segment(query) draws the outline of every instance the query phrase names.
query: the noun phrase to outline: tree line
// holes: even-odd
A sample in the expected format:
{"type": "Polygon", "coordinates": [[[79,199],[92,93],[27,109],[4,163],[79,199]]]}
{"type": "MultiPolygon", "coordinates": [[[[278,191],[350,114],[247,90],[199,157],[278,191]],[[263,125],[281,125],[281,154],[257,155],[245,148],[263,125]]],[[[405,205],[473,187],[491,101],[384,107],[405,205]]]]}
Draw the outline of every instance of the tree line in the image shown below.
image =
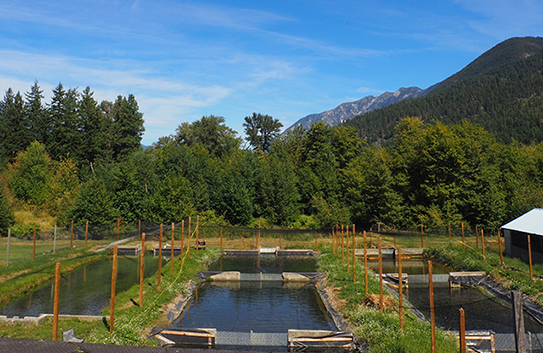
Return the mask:
{"type": "MultiPolygon", "coordinates": [[[[489,228],[496,227],[532,208],[543,205],[543,144],[503,144],[480,126],[466,121],[448,126],[440,122],[426,123],[419,118],[405,118],[396,126],[394,140],[388,147],[377,146],[360,139],[355,128],[344,126],[327,127],[323,122],[314,124],[309,130],[298,128],[279,136],[281,123],[270,116],[255,113],[245,118],[246,142],[218,116],[205,116],[192,123],[182,123],[171,135],[163,137],[147,150],[126,142],[120,150],[121,136],[109,142],[110,149],[98,155],[84,154],[85,149],[67,139],[64,145],[57,140],[37,139],[38,132],[30,129],[35,138],[7,159],[1,175],[5,191],[0,203],[0,224],[4,229],[13,225],[13,209],[24,207],[55,216],[59,224],[78,223],[113,224],[118,217],[129,223],[138,222],[169,223],[197,215],[211,223],[254,226],[260,217],[266,226],[317,228],[349,223],[363,227],[379,222],[398,228],[458,226],[464,221],[467,225],[489,228]]],[[[97,130],[104,134],[130,115],[142,123],[134,96],[119,97],[115,103],[92,104],[105,127],[97,130]],[[110,106],[108,111],[99,106],[110,106]]],[[[84,102],[89,102],[90,92],[87,88],[77,101],[77,110],[64,110],[77,121],[84,121],[84,102]]],[[[52,122],[44,135],[57,136],[57,129],[68,128],[52,122]]],[[[3,131],[10,120],[2,109],[0,124],[3,131]]],[[[13,145],[4,138],[1,150],[13,152],[13,145]]],[[[52,103],[41,112],[52,116],[52,103]]],[[[2,104],[4,108],[12,94],[8,91],[2,104]]],[[[29,107],[28,101],[22,105],[24,113],[29,107]]],[[[100,140],[95,150],[108,142],[100,140]]],[[[77,134],[82,130],[72,128],[72,133],[77,134]]],[[[142,125],[132,131],[143,131],[142,125]]]]}

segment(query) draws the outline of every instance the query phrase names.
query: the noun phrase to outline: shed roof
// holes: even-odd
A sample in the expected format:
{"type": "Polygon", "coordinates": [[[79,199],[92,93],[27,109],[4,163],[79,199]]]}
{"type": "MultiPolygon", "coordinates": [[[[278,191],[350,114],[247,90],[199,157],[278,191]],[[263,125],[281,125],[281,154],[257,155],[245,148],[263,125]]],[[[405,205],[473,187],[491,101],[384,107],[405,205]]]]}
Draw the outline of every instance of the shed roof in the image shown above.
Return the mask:
{"type": "Polygon", "coordinates": [[[510,230],[531,234],[543,236],[543,209],[539,208],[535,208],[519,217],[506,224],[500,228],[510,230]]]}

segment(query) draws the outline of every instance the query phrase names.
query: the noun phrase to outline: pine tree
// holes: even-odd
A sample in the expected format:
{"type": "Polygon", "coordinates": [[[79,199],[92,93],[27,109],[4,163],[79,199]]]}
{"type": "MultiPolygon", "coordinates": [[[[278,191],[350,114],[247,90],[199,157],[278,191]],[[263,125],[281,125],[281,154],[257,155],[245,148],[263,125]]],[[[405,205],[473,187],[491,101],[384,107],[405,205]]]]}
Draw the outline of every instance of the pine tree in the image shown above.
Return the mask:
{"type": "Polygon", "coordinates": [[[113,149],[113,153],[115,161],[121,161],[127,156],[141,147],[141,143],[142,135],[145,130],[144,125],[143,114],[139,112],[139,108],[134,95],[130,94],[128,99],[119,95],[112,108],[113,124],[112,123],[113,149]]]}

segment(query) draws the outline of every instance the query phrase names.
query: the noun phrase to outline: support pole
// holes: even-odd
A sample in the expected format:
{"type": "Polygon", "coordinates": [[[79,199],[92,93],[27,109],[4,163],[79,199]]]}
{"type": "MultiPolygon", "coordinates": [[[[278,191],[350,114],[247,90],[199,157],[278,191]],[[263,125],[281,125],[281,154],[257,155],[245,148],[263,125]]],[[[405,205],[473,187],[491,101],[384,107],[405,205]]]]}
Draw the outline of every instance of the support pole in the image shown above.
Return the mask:
{"type": "Polygon", "coordinates": [[[364,252],[364,262],[365,280],[365,293],[367,296],[368,292],[368,278],[367,259],[367,252],[366,235],[366,231],[364,231],[363,234],[364,252]]]}
{"type": "Polygon", "coordinates": [[[174,243],[175,235],[174,224],[172,221],[172,225],[171,244],[171,250],[170,263],[171,261],[170,268],[170,275],[174,276],[173,275],[173,271],[174,255],[174,243]]]}
{"type": "Polygon", "coordinates": [[[60,261],[56,263],[55,273],[54,296],[53,320],[52,341],[57,341],[58,337],[58,331],[59,309],[59,304],[60,286],[61,270],[61,266],[60,261]]]}
{"type": "Polygon", "coordinates": [[[379,280],[380,284],[379,301],[380,311],[382,312],[384,311],[383,304],[383,277],[382,252],[381,239],[379,236],[378,245],[379,266],[379,280]]]}
{"type": "Polygon", "coordinates": [[[120,218],[118,218],[117,221],[117,241],[119,240],[120,234],[120,218]]]}
{"type": "Polygon", "coordinates": [[[401,249],[398,249],[399,271],[398,276],[399,274],[399,310],[400,328],[402,333],[404,332],[403,317],[403,285],[402,264],[402,260],[401,249]]]}
{"type": "Polygon", "coordinates": [[[424,227],[425,226],[421,225],[421,248],[424,248],[424,227]]]}
{"type": "Polygon", "coordinates": [[[261,218],[259,218],[258,227],[257,237],[256,246],[257,249],[260,249],[261,245],[260,243],[261,239],[260,240],[261,234],[261,218]]]}
{"type": "MultiPolygon", "coordinates": [[[[113,251],[113,261],[111,286],[110,307],[110,333],[112,333],[114,329],[114,319],[115,299],[116,284],[117,272],[117,263],[118,259],[117,252],[118,254],[118,249],[117,245],[115,245],[113,251]]],[[[159,277],[159,282],[160,280],[160,275],[159,277]]]]}
{"type": "Polygon", "coordinates": [[[191,227],[191,217],[189,217],[188,232],[189,230],[188,239],[187,251],[188,253],[187,255],[188,257],[189,260],[191,256],[191,244],[190,244],[192,236],[191,227]]]}
{"type": "Polygon", "coordinates": [[[34,226],[33,231],[33,248],[32,259],[34,262],[35,258],[36,242],[36,229],[34,226]]]}
{"type": "MultiPolygon", "coordinates": [[[[182,220],[181,229],[181,242],[180,261],[180,265],[181,269],[183,267],[184,257],[184,232],[185,224],[184,220],[182,220]]],[[[172,226],[173,228],[173,224],[172,222],[172,226]]]]}
{"type": "Polygon", "coordinates": [[[88,239],[88,235],[89,221],[86,221],[85,236],[85,246],[87,246],[88,239]]]}
{"type": "Polygon", "coordinates": [[[341,241],[342,263],[343,267],[345,264],[345,253],[344,236],[344,225],[342,225],[341,230],[341,241]]]}
{"type": "Polygon", "coordinates": [[[500,230],[498,230],[498,243],[500,255],[500,260],[502,269],[504,269],[505,268],[504,264],[502,248],[501,238],[500,234],[500,230]]]}
{"type": "Polygon", "coordinates": [[[479,234],[478,227],[476,224],[475,229],[476,243],[476,247],[478,250],[479,246],[478,236],[479,234]]]}
{"type": "Polygon", "coordinates": [[[527,353],[527,349],[525,332],[525,328],[523,312],[522,297],[522,293],[519,291],[512,291],[513,306],[513,310],[515,326],[515,344],[517,353],[527,353]]]}
{"type": "Polygon", "coordinates": [[[220,232],[220,249],[222,252],[223,248],[223,228],[221,225],[220,232]]]}
{"type": "Polygon", "coordinates": [[[57,233],[57,226],[55,223],[54,232],[54,240],[53,249],[53,253],[56,253],[56,249],[57,233]]]}
{"type": "Polygon", "coordinates": [[[349,274],[350,272],[350,255],[349,251],[350,246],[349,245],[350,241],[349,234],[349,227],[347,224],[346,228],[346,232],[345,236],[346,242],[346,248],[347,264],[347,268],[349,274]]]}
{"type": "Polygon", "coordinates": [[[70,241],[70,249],[74,248],[73,247],[74,233],[74,222],[72,219],[71,224],[70,241]]]}
{"type": "Polygon", "coordinates": [[[527,234],[528,245],[529,263],[529,271],[530,277],[533,281],[533,275],[532,258],[532,254],[531,239],[531,235],[529,234],[527,234]]]}
{"type": "Polygon", "coordinates": [[[143,306],[143,292],[144,272],[144,266],[145,246],[145,233],[142,233],[141,242],[141,250],[140,271],[140,280],[139,301],[139,307],[142,308],[143,306]]]}
{"type": "Polygon", "coordinates": [[[355,255],[356,247],[356,237],[355,226],[353,223],[352,228],[352,262],[353,270],[352,268],[353,274],[353,282],[356,282],[356,259],[355,255]]]}
{"type": "Polygon", "coordinates": [[[428,273],[429,279],[430,300],[431,332],[431,337],[432,353],[436,353],[436,345],[435,322],[435,318],[434,301],[433,278],[433,276],[432,261],[428,261],[428,269],[429,275],[428,273]]]}
{"type": "Polygon", "coordinates": [[[7,250],[6,265],[9,266],[10,262],[10,248],[11,234],[11,230],[12,229],[8,228],[8,233],[7,246],[7,250]]]}
{"type": "Polygon", "coordinates": [[[336,240],[335,237],[336,239],[335,229],[336,228],[332,227],[332,242],[333,254],[336,255],[336,247],[335,242],[336,244],[336,240]]]}
{"type": "Polygon", "coordinates": [[[466,353],[466,347],[465,328],[465,313],[463,308],[459,308],[460,318],[460,329],[459,333],[460,337],[459,336],[460,346],[460,353],[466,353]]]}
{"type": "Polygon", "coordinates": [[[485,248],[484,233],[484,229],[481,229],[481,239],[482,251],[483,259],[487,260],[486,259],[485,248]]]}
{"type": "Polygon", "coordinates": [[[465,236],[464,227],[464,223],[462,222],[461,224],[462,238],[463,252],[465,252],[465,236]]]}
{"type": "Polygon", "coordinates": [[[197,215],[196,233],[196,254],[198,254],[199,248],[199,215],[197,215]]]}
{"type": "MultiPolygon", "coordinates": [[[[163,225],[161,222],[160,226],[159,235],[159,241],[158,262],[158,271],[157,288],[160,292],[161,288],[161,280],[162,274],[161,276],[162,264],[162,249],[163,229],[163,225]]],[[[173,260],[173,248],[171,249],[172,253],[172,262],[173,260]]]]}

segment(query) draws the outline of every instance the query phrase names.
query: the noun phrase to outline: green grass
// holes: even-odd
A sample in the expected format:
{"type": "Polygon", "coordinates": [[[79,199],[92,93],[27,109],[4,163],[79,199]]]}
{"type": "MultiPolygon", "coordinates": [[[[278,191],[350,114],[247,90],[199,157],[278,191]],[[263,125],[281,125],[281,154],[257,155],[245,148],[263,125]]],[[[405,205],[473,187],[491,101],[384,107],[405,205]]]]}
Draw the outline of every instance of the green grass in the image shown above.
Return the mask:
{"type": "MultiPolygon", "coordinates": [[[[340,309],[341,314],[349,321],[354,334],[368,344],[368,352],[377,352],[381,353],[392,352],[418,353],[431,351],[431,330],[430,323],[421,321],[405,310],[404,327],[404,334],[400,329],[400,323],[396,300],[391,298],[386,300],[393,302],[393,307],[383,312],[376,308],[363,304],[367,298],[365,292],[364,269],[361,264],[357,262],[357,282],[353,282],[352,273],[348,273],[346,267],[342,265],[342,261],[333,254],[330,247],[321,247],[322,254],[320,255],[318,265],[328,278],[327,286],[332,286],[338,289],[337,293],[338,297],[344,304],[340,309]]],[[[441,329],[436,329],[436,346],[438,352],[457,352],[457,341],[455,337],[445,334],[441,329]]],[[[368,280],[369,294],[379,294],[379,282],[374,276],[370,275],[368,280]]]]}

